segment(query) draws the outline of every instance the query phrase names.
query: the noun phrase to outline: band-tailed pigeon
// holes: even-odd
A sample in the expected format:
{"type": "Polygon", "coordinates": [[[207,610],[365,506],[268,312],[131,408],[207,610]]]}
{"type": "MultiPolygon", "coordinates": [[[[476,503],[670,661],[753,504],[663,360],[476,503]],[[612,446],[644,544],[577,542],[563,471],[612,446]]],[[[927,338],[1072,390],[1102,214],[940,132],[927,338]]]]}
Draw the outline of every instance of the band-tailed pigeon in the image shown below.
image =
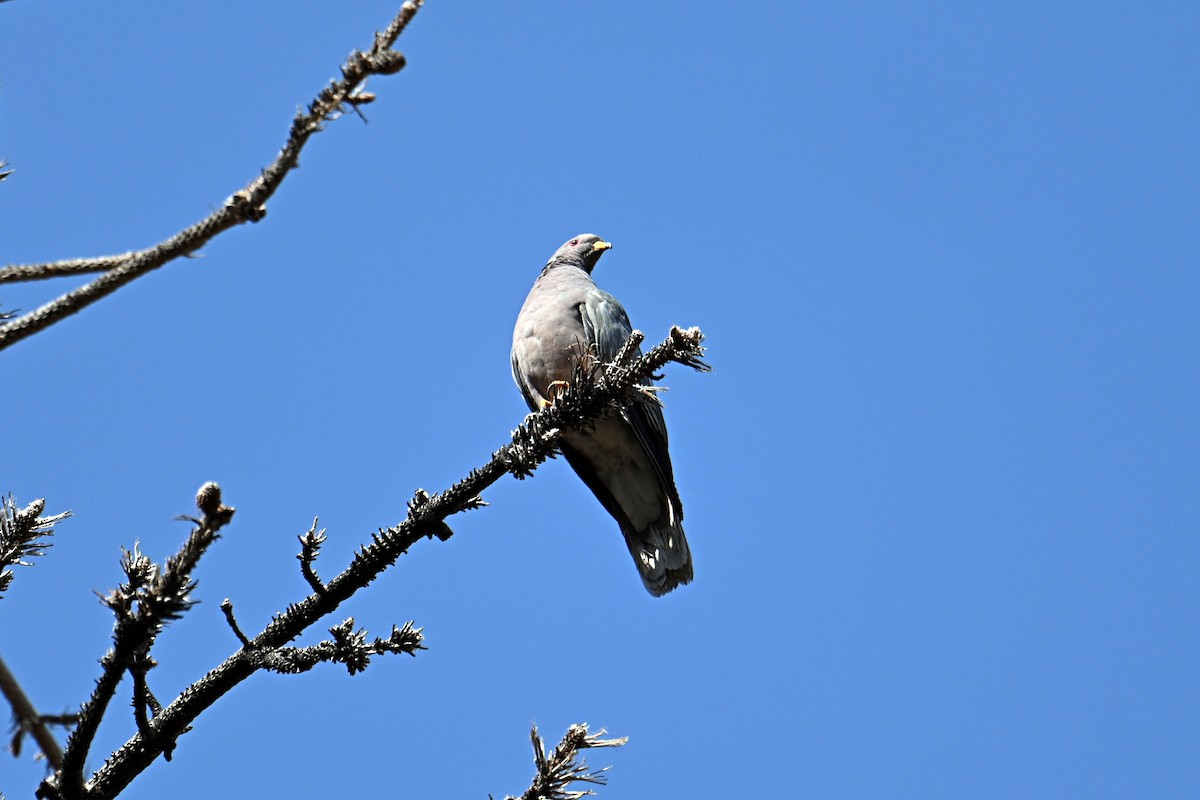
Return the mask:
{"type": "MultiPolygon", "coordinates": [[[[649,399],[630,406],[620,415],[601,419],[588,431],[563,430],[560,444],[566,460],[618,523],[647,590],[657,597],[693,579],[690,551],[682,528],[683,510],[674,481],[665,422],[658,404],[649,399]]],[[[513,377],[532,411],[552,403],[558,392],[572,380],[579,358],[598,357],[603,364],[612,361],[633,330],[627,315],[617,299],[597,287],[590,276],[602,253],[612,246],[591,233],[573,238],[557,250],[538,277],[519,314],[514,331],[512,354],[513,377]]]]}

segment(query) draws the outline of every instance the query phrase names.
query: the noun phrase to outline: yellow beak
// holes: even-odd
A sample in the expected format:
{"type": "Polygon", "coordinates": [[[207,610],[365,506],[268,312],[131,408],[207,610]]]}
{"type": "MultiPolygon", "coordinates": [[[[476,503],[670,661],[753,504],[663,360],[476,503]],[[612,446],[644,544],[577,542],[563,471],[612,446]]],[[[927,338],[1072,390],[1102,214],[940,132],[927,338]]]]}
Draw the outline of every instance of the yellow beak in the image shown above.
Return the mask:
{"type": "Polygon", "coordinates": [[[614,246],[611,243],[601,240],[594,243],[592,247],[592,253],[601,252],[610,249],[614,246]]]}

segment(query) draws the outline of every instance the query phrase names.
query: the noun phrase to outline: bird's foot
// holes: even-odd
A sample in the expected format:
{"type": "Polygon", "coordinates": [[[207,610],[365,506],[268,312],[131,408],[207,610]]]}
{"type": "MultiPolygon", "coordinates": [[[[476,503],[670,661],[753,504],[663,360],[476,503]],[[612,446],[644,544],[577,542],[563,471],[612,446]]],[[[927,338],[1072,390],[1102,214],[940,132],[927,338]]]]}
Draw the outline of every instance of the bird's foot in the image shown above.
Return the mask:
{"type": "Polygon", "coordinates": [[[549,403],[553,404],[569,389],[570,385],[568,381],[562,380],[556,380],[549,383],[547,394],[549,403]]]}

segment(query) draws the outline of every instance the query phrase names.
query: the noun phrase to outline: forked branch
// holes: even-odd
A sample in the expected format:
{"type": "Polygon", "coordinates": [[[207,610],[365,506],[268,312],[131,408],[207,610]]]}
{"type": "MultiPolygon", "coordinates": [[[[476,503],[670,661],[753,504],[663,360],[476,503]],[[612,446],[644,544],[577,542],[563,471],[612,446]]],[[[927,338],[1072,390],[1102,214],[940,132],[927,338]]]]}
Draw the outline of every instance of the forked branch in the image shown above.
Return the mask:
{"type": "Polygon", "coordinates": [[[370,76],[395,74],[405,66],[405,58],[391,47],[422,5],[423,0],[409,0],[382,33],[377,33],[372,46],[367,52],[353,51],[341,69],[342,78],[331,82],[304,110],[299,111],[293,121],[287,140],[275,160],[254,180],[231,196],[222,207],[203,219],[153,247],[117,255],[25,265],[11,265],[0,269],[0,283],[41,279],[77,273],[104,272],[102,276],[24,315],[0,325],[0,351],[60,321],[168,262],[194,253],[219,234],[240,224],[259,221],[265,216],[267,202],[298,163],[300,152],[313,134],[324,129],[326,123],[373,100],[374,96],[360,91],[370,76]]]}

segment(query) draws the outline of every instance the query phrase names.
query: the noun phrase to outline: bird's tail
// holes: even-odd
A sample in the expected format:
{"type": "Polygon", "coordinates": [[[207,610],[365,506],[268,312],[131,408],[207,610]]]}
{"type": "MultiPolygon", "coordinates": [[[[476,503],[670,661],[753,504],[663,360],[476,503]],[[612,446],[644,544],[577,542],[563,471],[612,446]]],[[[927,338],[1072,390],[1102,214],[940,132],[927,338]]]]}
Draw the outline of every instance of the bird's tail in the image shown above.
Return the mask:
{"type": "Polygon", "coordinates": [[[633,530],[631,526],[622,525],[622,532],[646,589],[654,596],[664,595],[680,585],[689,583],[694,578],[690,551],[681,522],[678,518],[660,518],[658,522],[650,523],[641,531],[633,530]]]}

